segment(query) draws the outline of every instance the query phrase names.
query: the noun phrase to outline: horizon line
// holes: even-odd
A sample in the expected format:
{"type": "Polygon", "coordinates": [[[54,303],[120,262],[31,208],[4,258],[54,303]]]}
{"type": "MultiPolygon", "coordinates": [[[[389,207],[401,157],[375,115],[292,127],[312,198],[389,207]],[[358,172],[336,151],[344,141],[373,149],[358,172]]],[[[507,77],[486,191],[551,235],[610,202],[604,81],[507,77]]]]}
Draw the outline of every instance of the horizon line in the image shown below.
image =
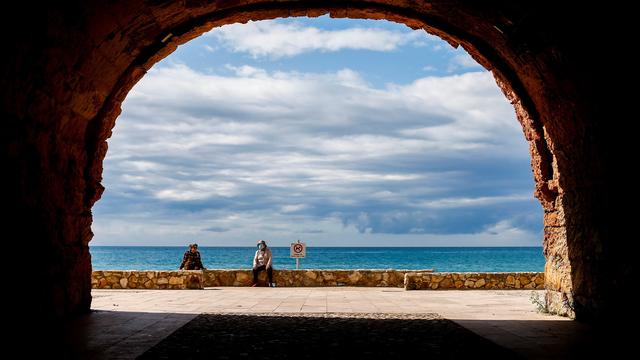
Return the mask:
{"type": "MultiPolygon", "coordinates": [[[[517,248],[540,247],[544,247],[541,245],[501,245],[499,246],[495,245],[473,246],[400,246],[329,246],[306,246],[309,248],[311,247],[316,248],[351,248],[355,247],[366,248],[486,248],[490,247],[497,248],[517,248]]],[[[184,245],[89,245],[90,249],[92,247],[188,247],[188,244],[184,245]]],[[[253,248],[256,245],[198,245],[199,248],[206,247],[223,247],[228,248],[239,247],[237,248],[249,247],[253,248]]],[[[285,245],[283,246],[267,246],[274,248],[283,247],[281,248],[286,248],[290,247],[285,245]]]]}

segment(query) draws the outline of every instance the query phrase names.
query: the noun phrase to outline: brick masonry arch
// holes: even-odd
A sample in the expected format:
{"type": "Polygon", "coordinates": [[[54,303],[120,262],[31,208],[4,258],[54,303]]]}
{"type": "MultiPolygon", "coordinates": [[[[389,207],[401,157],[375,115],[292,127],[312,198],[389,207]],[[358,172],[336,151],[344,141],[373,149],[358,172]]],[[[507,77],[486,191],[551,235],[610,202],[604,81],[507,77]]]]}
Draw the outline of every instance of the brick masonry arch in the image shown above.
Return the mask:
{"type": "Polygon", "coordinates": [[[38,270],[26,270],[28,275],[42,279],[37,288],[29,288],[27,305],[38,313],[55,319],[89,311],[91,300],[90,285],[91,263],[88,245],[91,239],[92,207],[102,194],[102,164],[111,132],[127,92],[157,62],[172,53],[176,47],[219,25],[288,16],[324,16],[375,19],[387,19],[437,35],[454,46],[462,46],[481,64],[495,75],[496,81],[514,107],[530,147],[532,169],[536,185],[535,194],[544,208],[544,240],[547,303],[557,312],[586,319],[604,316],[619,299],[614,291],[626,285],[631,270],[620,260],[624,253],[611,234],[602,190],[607,188],[608,153],[602,151],[609,140],[596,119],[603,105],[597,103],[597,78],[585,76],[592,64],[584,58],[586,44],[574,36],[587,28],[596,11],[587,9],[575,22],[567,22],[569,14],[575,15],[574,9],[556,7],[551,11],[539,4],[515,4],[497,2],[482,6],[471,1],[348,0],[280,0],[160,1],[127,0],[107,2],[73,2],[28,10],[28,17],[19,12],[2,27],[24,29],[9,40],[10,56],[2,60],[3,92],[2,112],[6,125],[2,139],[2,158],[8,171],[2,188],[11,214],[6,218],[8,232],[30,242],[38,270]]]}

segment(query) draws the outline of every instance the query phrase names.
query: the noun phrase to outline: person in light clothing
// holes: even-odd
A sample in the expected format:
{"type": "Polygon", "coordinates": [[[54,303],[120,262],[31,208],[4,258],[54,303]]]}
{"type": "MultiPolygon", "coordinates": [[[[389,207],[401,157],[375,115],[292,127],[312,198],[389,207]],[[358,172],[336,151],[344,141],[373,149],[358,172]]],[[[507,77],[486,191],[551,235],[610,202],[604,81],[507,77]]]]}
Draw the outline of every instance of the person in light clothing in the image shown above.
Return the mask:
{"type": "Polygon", "coordinates": [[[258,280],[258,275],[260,271],[266,270],[270,287],[275,287],[275,283],[273,281],[272,254],[271,250],[267,246],[265,240],[260,240],[257,244],[258,249],[255,254],[253,262],[253,280],[252,287],[257,286],[258,280]]]}

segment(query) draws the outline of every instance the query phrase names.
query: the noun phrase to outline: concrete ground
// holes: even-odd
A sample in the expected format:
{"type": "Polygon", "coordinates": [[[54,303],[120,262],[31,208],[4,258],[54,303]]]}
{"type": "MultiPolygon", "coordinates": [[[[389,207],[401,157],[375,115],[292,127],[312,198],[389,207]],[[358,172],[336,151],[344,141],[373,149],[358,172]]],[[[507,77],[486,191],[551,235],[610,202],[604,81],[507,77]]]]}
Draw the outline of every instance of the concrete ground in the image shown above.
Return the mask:
{"type": "Polygon", "coordinates": [[[457,323],[483,337],[514,351],[526,358],[573,358],[577,352],[584,352],[583,344],[588,341],[589,330],[585,325],[565,318],[538,313],[530,298],[532,291],[469,290],[423,291],[407,291],[397,288],[332,287],[312,288],[263,288],[221,287],[202,290],[93,290],[92,313],[76,321],[69,330],[79,356],[103,359],[131,359],[141,354],[201,313],[406,313],[436,313],[457,323]]]}

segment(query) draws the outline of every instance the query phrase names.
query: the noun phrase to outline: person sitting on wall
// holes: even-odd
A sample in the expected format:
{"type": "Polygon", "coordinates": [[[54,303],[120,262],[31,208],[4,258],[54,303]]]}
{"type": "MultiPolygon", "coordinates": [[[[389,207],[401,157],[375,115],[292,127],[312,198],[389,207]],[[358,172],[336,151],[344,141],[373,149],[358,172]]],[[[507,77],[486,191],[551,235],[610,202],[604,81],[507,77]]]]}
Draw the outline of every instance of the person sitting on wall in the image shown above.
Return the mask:
{"type": "Polygon", "coordinates": [[[275,283],[273,281],[272,254],[271,250],[267,246],[265,240],[259,240],[257,244],[258,249],[255,254],[253,262],[253,280],[252,287],[257,286],[258,280],[258,275],[260,271],[266,270],[268,278],[269,283],[268,287],[275,287],[275,283]]]}
{"type": "Polygon", "coordinates": [[[203,270],[205,269],[202,263],[200,254],[198,250],[198,245],[194,243],[189,245],[189,250],[184,253],[182,262],[180,266],[180,270],[184,269],[185,270],[203,270]]]}

